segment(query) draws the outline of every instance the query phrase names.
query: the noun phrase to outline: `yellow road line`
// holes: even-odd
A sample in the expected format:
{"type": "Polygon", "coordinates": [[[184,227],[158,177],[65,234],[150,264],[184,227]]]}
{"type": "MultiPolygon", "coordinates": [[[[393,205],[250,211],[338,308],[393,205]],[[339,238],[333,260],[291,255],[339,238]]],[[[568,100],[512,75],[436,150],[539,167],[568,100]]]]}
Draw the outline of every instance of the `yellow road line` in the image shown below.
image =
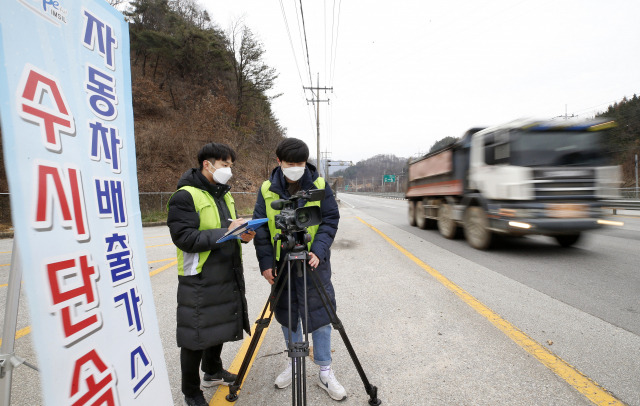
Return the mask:
{"type": "Polygon", "coordinates": [[[565,361],[538,343],[523,332],[483,304],[478,300],[395,242],[379,230],[358,217],[361,222],[372,229],[402,253],[432,276],[439,282],[454,293],[475,310],[487,319],[517,344],[573,387],[596,405],[624,405],[624,403],[614,397],[598,384],[577,370],[565,361]]]}
{"type": "Polygon", "coordinates": [[[640,216],[626,215],[615,214],[611,216],[623,218],[636,219],[640,219],[640,216]]]}
{"type": "MultiPolygon", "coordinates": [[[[232,373],[236,374],[239,370],[247,352],[252,338],[255,333],[256,325],[255,323],[252,328],[251,335],[245,338],[242,345],[231,364],[228,370],[232,373]]],[[[237,402],[228,402],[225,398],[229,393],[228,387],[224,386],[219,386],[209,403],[210,406],[233,405],[237,402]]],[[[238,393],[241,397],[241,391],[245,381],[249,374],[250,370],[257,355],[268,330],[269,326],[267,326],[263,331],[249,364],[245,375],[245,379],[242,384],[238,393]]],[[[267,315],[270,311],[268,308],[267,315]]]]}
{"type": "MultiPolygon", "coordinates": [[[[171,261],[176,260],[176,256],[171,258],[162,259],[158,260],[148,261],[149,264],[161,262],[171,261]]],[[[160,272],[168,268],[163,268],[160,270],[151,271],[156,273],[150,273],[151,276],[155,275],[155,274],[160,272]]],[[[9,286],[7,285],[9,284],[2,284],[1,286],[0,284],[0,288],[9,286]]],[[[177,261],[174,263],[166,267],[169,267],[176,264],[178,262],[177,261]]],[[[11,264],[7,264],[5,265],[0,265],[1,266],[7,266],[11,264]]]]}
{"type": "MultiPolygon", "coordinates": [[[[148,274],[151,276],[153,276],[177,264],[177,260],[175,261],[170,263],[153,271],[148,274]]],[[[25,335],[29,334],[31,330],[30,326],[27,326],[27,327],[20,330],[16,333],[16,339],[17,339],[25,335]]],[[[0,287],[4,287],[8,285],[9,284],[3,284],[5,285],[0,285],[0,287]]],[[[157,262],[159,261],[149,261],[149,263],[157,262]]],[[[0,346],[2,341],[0,338],[0,346]]],[[[171,258],[171,259],[175,259],[176,258],[171,258]]],[[[160,260],[163,261],[167,261],[165,260],[160,260]]]]}
{"type": "Polygon", "coordinates": [[[157,245],[147,246],[144,248],[150,248],[159,247],[163,246],[174,245],[173,243],[169,243],[167,244],[163,244],[157,245]]]}
{"type": "MultiPolygon", "coordinates": [[[[17,331],[15,337],[15,339],[18,339],[30,333],[31,329],[30,325],[26,327],[17,331]]],[[[0,347],[2,343],[2,339],[0,339],[0,347]]]]}
{"type": "Polygon", "coordinates": [[[151,276],[153,276],[175,265],[179,262],[176,260],[153,271],[148,274],[151,276]]]}
{"type": "Polygon", "coordinates": [[[12,264],[9,263],[7,264],[0,264],[0,267],[10,266],[12,264]]]}
{"type": "Polygon", "coordinates": [[[148,261],[149,264],[155,263],[168,261],[172,260],[176,260],[176,257],[174,257],[170,258],[162,259],[158,260],[148,261]]]}

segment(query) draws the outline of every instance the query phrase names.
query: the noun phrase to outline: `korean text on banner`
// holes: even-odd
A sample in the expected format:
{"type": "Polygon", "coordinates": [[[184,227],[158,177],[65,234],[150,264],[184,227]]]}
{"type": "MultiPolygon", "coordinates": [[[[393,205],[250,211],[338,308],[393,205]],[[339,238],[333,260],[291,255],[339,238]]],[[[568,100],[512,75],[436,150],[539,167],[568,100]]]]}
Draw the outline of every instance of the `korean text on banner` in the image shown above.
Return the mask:
{"type": "Polygon", "coordinates": [[[12,219],[23,271],[45,403],[51,405],[117,404],[128,405],[173,404],[155,311],[142,234],[138,196],[132,109],[128,27],[121,14],[103,0],[5,0],[0,15],[0,108],[4,157],[11,196],[12,219]]]}

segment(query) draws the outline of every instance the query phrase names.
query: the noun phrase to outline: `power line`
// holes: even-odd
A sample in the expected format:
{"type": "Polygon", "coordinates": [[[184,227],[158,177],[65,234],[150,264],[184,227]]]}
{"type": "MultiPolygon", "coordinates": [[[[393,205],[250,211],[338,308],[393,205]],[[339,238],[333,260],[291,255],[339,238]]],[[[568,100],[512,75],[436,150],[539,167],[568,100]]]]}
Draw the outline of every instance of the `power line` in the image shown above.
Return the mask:
{"type": "Polygon", "coordinates": [[[323,0],[323,6],[324,22],[323,26],[324,30],[324,66],[325,78],[326,80],[327,64],[327,30],[326,9],[326,0],[323,0]]]}
{"type": "Polygon", "coordinates": [[[309,74],[310,84],[311,82],[311,72],[309,54],[307,38],[306,31],[306,27],[305,23],[303,10],[302,5],[302,0],[299,0],[300,7],[300,11],[303,27],[304,39],[306,51],[307,59],[307,63],[309,70],[309,74]]]}
{"type": "MultiPolygon", "coordinates": [[[[334,40],[335,20],[335,0],[333,1],[332,18],[332,25],[331,40],[330,57],[329,72],[330,74],[333,64],[333,58],[334,40]]],[[[330,83],[331,82],[331,78],[329,74],[330,83]]]]}
{"type": "MultiPolygon", "coordinates": [[[[295,2],[295,0],[293,1],[294,5],[297,22],[298,28],[298,33],[300,40],[301,52],[303,60],[304,60],[305,51],[303,41],[303,35],[301,26],[300,21],[300,16],[298,12],[298,7],[295,2]]],[[[311,83],[311,74],[309,70],[309,79],[311,83]]]]}
{"type": "MultiPolygon", "coordinates": [[[[289,28],[288,21],[286,17],[286,12],[282,0],[280,0],[281,11],[283,16],[283,18],[287,32],[291,48],[292,53],[296,67],[297,72],[300,80],[300,82],[303,88],[302,90],[304,99],[306,100],[306,95],[304,89],[304,83],[302,79],[296,55],[295,50],[289,28]]],[[[313,127],[313,123],[308,107],[307,109],[307,113],[311,127],[313,127]]],[[[296,10],[296,17],[297,15],[297,8],[296,10]]]]}
{"type": "MultiPolygon", "coordinates": [[[[335,71],[336,62],[339,31],[340,22],[341,4],[341,0],[339,2],[338,8],[337,27],[335,31],[335,47],[333,41],[333,25],[332,28],[332,50],[333,54],[331,59],[332,61],[332,67],[330,64],[330,72],[329,83],[333,83],[335,71]]],[[[335,0],[334,1],[334,19],[333,23],[335,23],[335,0]]]]}
{"type": "Polygon", "coordinates": [[[283,5],[282,0],[280,0],[281,11],[283,16],[283,18],[288,36],[292,52],[296,66],[297,72],[300,79],[301,84],[304,84],[301,76],[299,67],[295,53],[295,51],[291,36],[287,18],[286,17],[286,13],[283,5]]]}

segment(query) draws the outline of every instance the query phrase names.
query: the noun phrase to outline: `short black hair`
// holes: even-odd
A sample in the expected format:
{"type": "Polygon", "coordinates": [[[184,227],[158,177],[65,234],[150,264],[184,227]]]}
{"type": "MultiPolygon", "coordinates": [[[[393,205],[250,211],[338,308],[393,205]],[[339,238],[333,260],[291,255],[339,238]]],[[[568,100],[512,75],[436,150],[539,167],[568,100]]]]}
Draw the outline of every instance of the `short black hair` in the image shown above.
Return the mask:
{"type": "Polygon", "coordinates": [[[291,163],[306,162],[309,157],[309,150],[307,145],[301,140],[294,138],[286,138],[278,144],[276,151],[276,155],[280,161],[290,162],[291,163]]]}
{"type": "Polygon", "coordinates": [[[203,167],[203,161],[212,159],[217,160],[228,160],[230,157],[233,163],[236,159],[236,153],[232,148],[225,144],[216,143],[212,142],[202,147],[197,156],[198,162],[200,169],[204,168],[203,167]]]}

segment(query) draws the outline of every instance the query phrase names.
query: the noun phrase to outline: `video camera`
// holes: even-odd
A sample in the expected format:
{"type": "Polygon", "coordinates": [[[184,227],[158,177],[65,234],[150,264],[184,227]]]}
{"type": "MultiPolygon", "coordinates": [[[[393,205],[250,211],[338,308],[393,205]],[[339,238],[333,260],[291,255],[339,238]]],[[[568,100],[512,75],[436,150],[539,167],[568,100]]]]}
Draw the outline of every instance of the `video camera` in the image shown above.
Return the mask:
{"type": "Polygon", "coordinates": [[[280,229],[283,234],[291,234],[302,231],[311,226],[319,225],[322,221],[321,208],[317,206],[300,207],[296,208],[298,200],[303,199],[307,201],[321,201],[325,195],[325,190],[313,189],[315,190],[301,191],[296,193],[287,200],[282,199],[271,202],[271,207],[276,210],[280,210],[280,213],[274,217],[276,228],[280,229]]]}

